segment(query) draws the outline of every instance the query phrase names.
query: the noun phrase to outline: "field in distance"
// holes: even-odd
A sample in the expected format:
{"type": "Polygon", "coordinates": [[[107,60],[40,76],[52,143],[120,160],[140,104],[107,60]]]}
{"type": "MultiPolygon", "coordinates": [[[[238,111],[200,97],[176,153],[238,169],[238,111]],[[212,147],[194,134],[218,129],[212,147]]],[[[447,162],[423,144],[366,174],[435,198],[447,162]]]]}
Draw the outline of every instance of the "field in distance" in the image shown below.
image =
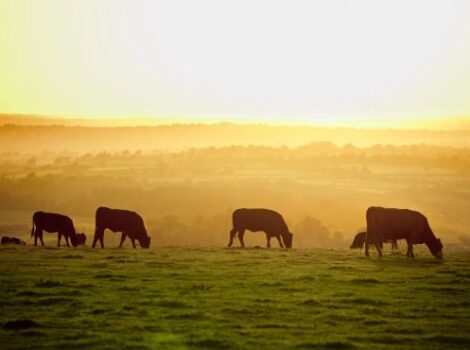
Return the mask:
{"type": "Polygon", "coordinates": [[[164,348],[211,348],[216,349],[249,348],[277,349],[282,348],[310,349],[325,348],[375,348],[452,349],[470,346],[470,338],[466,325],[470,324],[470,274],[469,270],[470,256],[466,251],[445,252],[445,260],[441,262],[432,258],[426,249],[417,249],[417,259],[407,259],[402,251],[391,255],[388,246],[384,257],[367,259],[359,251],[318,249],[290,250],[255,248],[240,249],[208,248],[108,249],[104,250],[24,247],[0,247],[1,273],[0,343],[3,348],[73,349],[92,348],[126,348],[141,349],[164,348]]]}

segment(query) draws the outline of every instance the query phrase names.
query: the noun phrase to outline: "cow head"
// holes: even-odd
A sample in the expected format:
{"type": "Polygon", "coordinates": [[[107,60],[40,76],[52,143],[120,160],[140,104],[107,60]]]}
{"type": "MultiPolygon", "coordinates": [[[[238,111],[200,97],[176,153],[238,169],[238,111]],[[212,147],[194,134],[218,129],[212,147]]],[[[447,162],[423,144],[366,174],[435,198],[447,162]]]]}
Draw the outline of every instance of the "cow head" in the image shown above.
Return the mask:
{"type": "Polygon", "coordinates": [[[350,249],[359,249],[363,248],[365,242],[366,234],[365,232],[359,232],[361,233],[357,233],[350,247],[350,249]]]}
{"type": "Polygon", "coordinates": [[[439,259],[443,259],[443,255],[442,250],[443,246],[440,239],[436,239],[432,244],[429,244],[429,248],[431,252],[434,256],[435,257],[439,259]]]}
{"type": "Polygon", "coordinates": [[[77,245],[85,245],[86,239],[86,235],[83,233],[77,233],[76,236],[76,241],[77,245]]]}
{"type": "Polygon", "coordinates": [[[286,248],[290,248],[292,247],[293,233],[289,232],[282,236],[282,237],[284,244],[286,248]]]}
{"type": "Polygon", "coordinates": [[[139,243],[142,248],[148,248],[150,247],[150,243],[151,239],[149,236],[143,236],[143,237],[139,239],[139,243]]]}

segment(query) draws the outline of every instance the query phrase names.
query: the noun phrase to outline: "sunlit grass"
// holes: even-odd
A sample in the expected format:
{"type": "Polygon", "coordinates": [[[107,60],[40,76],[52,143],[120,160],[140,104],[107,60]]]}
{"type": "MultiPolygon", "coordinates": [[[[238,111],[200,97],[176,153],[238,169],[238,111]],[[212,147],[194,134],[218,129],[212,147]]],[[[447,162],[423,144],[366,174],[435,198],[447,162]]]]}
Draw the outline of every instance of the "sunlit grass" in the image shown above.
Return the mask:
{"type": "Polygon", "coordinates": [[[312,249],[307,250],[196,248],[163,248],[147,250],[119,249],[98,250],[21,247],[2,247],[0,251],[2,270],[0,277],[1,302],[0,323],[0,343],[7,348],[81,348],[85,347],[136,348],[287,348],[454,348],[470,344],[464,325],[470,321],[469,307],[470,275],[467,270],[470,257],[467,253],[449,253],[441,264],[423,251],[416,259],[408,259],[402,255],[387,255],[381,259],[363,257],[360,252],[312,249]]]}

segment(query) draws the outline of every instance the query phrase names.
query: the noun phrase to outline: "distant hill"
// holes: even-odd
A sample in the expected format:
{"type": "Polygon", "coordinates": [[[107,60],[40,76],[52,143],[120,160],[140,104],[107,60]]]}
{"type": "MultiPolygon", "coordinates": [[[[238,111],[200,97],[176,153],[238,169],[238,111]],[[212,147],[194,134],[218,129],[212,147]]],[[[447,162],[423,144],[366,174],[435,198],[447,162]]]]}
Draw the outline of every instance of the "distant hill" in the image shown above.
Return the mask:
{"type": "Polygon", "coordinates": [[[148,118],[107,118],[101,119],[95,118],[73,117],[58,117],[35,115],[27,115],[21,114],[17,115],[13,114],[0,114],[0,125],[10,124],[14,125],[41,126],[49,125],[76,126],[128,126],[143,125],[147,126],[152,125],[168,124],[169,120],[164,118],[160,119],[148,118]]]}
{"type": "Polygon", "coordinates": [[[84,152],[136,150],[177,150],[202,147],[240,145],[299,146],[315,141],[329,141],[339,145],[350,143],[359,146],[368,146],[376,144],[408,145],[413,144],[422,144],[470,147],[470,129],[456,130],[417,130],[340,128],[290,125],[282,126],[259,124],[236,124],[228,123],[206,124],[177,124],[145,126],[118,126],[105,126],[109,121],[46,118],[35,116],[22,116],[0,115],[0,149],[4,152],[23,152],[60,151],[84,152]]]}

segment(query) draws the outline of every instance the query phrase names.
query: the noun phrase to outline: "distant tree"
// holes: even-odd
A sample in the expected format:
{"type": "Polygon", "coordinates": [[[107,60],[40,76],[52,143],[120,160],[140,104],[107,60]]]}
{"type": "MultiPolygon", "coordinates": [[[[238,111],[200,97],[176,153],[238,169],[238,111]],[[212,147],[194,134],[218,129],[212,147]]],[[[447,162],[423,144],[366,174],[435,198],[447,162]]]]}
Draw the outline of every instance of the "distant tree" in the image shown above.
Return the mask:
{"type": "Polygon", "coordinates": [[[458,237],[462,244],[466,246],[470,246],[470,235],[461,235],[458,237]]]}
{"type": "Polygon", "coordinates": [[[38,178],[35,172],[30,172],[26,175],[25,179],[27,180],[31,180],[36,181],[38,178]]]}
{"type": "Polygon", "coordinates": [[[54,159],[54,164],[57,165],[64,165],[70,163],[70,157],[66,156],[59,156],[54,159]]]}
{"type": "Polygon", "coordinates": [[[155,225],[155,229],[150,230],[152,231],[156,230],[159,234],[159,244],[166,245],[186,245],[189,243],[187,239],[188,237],[188,226],[180,221],[177,216],[171,215],[167,215],[156,221],[152,226],[155,225]]]}
{"type": "Polygon", "coordinates": [[[32,157],[28,159],[26,163],[29,166],[34,166],[38,163],[37,162],[35,157],[32,157]]]}
{"type": "Polygon", "coordinates": [[[332,246],[344,246],[345,242],[343,233],[339,231],[335,231],[331,239],[331,242],[330,242],[332,246]]]}
{"type": "Polygon", "coordinates": [[[307,216],[301,221],[296,225],[294,230],[295,240],[299,246],[304,247],[323,247],[328,245],[330,240],[330,233],[327,227],[326,227],[317,219],[311,216],[307,216]]]}

